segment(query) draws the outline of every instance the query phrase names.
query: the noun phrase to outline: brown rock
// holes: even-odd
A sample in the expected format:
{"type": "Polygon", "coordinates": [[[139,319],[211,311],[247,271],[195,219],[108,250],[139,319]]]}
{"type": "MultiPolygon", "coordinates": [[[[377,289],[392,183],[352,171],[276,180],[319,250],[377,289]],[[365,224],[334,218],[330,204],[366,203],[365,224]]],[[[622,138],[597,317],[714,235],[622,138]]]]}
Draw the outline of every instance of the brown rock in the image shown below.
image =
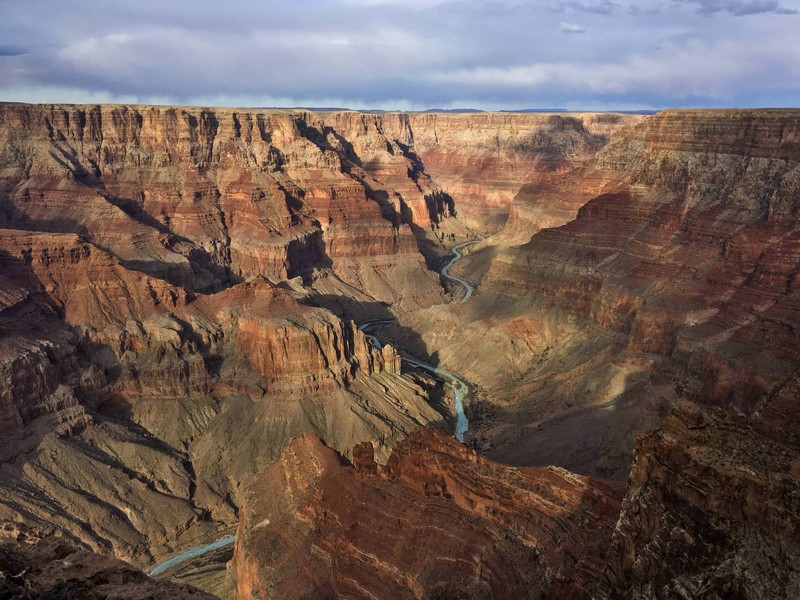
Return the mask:
{"type": "Polygon", "coordinates": [[[362,444],[354,454],[354,469],[312,435],[291,441],[279,462],[259,474],[244,497],[235,557],[240,598],[279,596],[283,598],[316,597],[490,597],[495,598],[584,597],[602,564],[604,532],[609,534],[617,517],[620,486],[575,476],[558,469],[514,469],[482,459],[450,437],[428,429],[411,435],[395,450],[385,470],[375,474],[369,457],[371,444],[362,444]]]}
{"type": "Polygon", "coordinates": [[[325,594],[553,596],[579,595],[753,597],[796,596],[798,444],[797,367],[800,158],[799,111],[667,111],[653,117],[606,115],[410,115],[107,106],[6,105],[0,112],[0,517],[61,531],[67,539],[143,565],[205,540],[233,523],[244,480],[262,471],[242,506],[237,561],[241,593],[325,594]],[[398,348],[424,356],[475,384],[469,411],[472,443],[494,457],[522,464],[551,463],[621,478],[627,475],[635,434],[668,418],[661,428],[638,437],[636,461],[603,580],[603,556],[617,512],[618,488],[557,469],[517,469],[494,464],[435,432],[410,437],[389,459],[390,447],[417,427],[440,420],[418,378],[403,376],[398,348]],[[494,234],[456,268],[481,287],[469,304],[445,306],[437,274],[427,269],[447,253],[442,234],[472,235],[471,229],[494,234]],[[355,325],[314,304],[362,319],[401,317],[387,332],[395,342],[377,352],[355,325]],[[340,452],[353,447],[354,468],[311,436],[294,442],[272,468],[288,438],[311,430],[340,452]]]}
{"type": "Polygon", "coordinates": [[[765,436],[762,431],[785,431],[785,423],[772,422],[771,407],[791,400],[795,416],[798,385],[796,378],[782,388],[763,410],[756,422],[742,415],[725,414],[703,415],[696,406],[682,401],[661,428],[640,436],[628,490],[609,553],[607,574],[612,586],[612,597],[659,598],[680,594],[691,597],[722,598],[788,598],[798,595],[800,583],[795,567],[800,559],[800,486],[794,465],[800,456],[800,446],[783,439],[765,436]]]}
{"type": "Polygon", "coordinates": [[[609,143],[559,181],[534,182],[515,199],[528,216],[525,224],[508,223],[509,231],[496,235],[497,245],[484,250],[491,261],[472,305],[451,316],[432,310],[416,313],[408,325],[422,333],[421,343],[447,368],[455,369],[486,391],[488,399],[472,433],[492,457],[520,464],[556,464],[583,472],[623,478],[627,473],[635,432],[657,425],[677,398],[685,397],[703,405],[734,406],[747,414],[800,364],[795,278],[800,249],[796,220],[791,216],[797,208],[800,114],[797,110],[768,111],[666,111],[613,134],[609,143]],[[522,241],[518,231],[536,234],[521,246],[505,248],[507,240],[522,241]]]}

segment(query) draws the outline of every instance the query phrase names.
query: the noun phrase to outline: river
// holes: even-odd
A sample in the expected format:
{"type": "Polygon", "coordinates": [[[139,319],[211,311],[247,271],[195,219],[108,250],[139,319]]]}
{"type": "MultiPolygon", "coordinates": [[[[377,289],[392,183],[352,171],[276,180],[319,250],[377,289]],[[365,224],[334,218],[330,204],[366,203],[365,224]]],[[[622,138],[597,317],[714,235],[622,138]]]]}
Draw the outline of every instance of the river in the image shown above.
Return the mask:
{"type": "MultiPolygon", "coordinates": [[[[460,442],[464,442],[464,435],[468,429],[468,420],[465,413],[463,401],[469,393],[469,386],[457,376],[416,359],[401,358],[402,362],[416,368],[422,369],[431,373],[438,379],[442,380],[454,391],[457,420],[454,435],[460,442]]],[[[375,335],[368,333],[367,329],[374,326],[393,323],[395,320],[373,320],[361,324],[359,328],[377,349],[382,349],[382,343],[375,335]]]]}
{"type": "Polygon", "coordinates": [[[476,241],[470,241],[459,244],[452,248],[453,257],[450,261],[440,272],[443,276],[460,284],[465,288],[466,292],[464,298],[460,301],[463,303],[470,299],[475,288],[468,282],[456,276],[449,274],[450,268],[459,260],[464,256],[459,251],[463,248],[478,243],[477,239],[476,241]]]}
{"type": "MultiPolygon", "coordinates": [[[[403,362],[411,366],[428,371],[451,387],[455,396],[455,407],[457,419],[454,435],[460,442],[464,442],[464,435],[468,429],[469,423],[464,410],[464,399],[469,393],[469,386],[462,380],[453,374],[418,360],[402,358],[403,362]]],[[[447,265],[442,269],[441,274],[445,277],[463,285],[466,291],[465,295],[461,302],[463,303],[470,299],[474,290],[473,286],[465,280],[449,274],[450,269],[463,255],[458,251],[467,246],[477,243],[476,240],[459,244],[452,249],[453,257],[447,265]]],[[[384,320],[367,321],[358,327],[372,343],[379,349],[383,346],[376,336],[367,332],[370,327],[389,324],[395,320],[384,320]]]]}
{"type": "Polygon", "coordinates": [[[236,535],[229,535],[207,545],[194,547],[159,564],[152,569],[147,576],[155,576],[176,565],[211,551],[222,548],[235,543],[236,539],[236,535]]]}

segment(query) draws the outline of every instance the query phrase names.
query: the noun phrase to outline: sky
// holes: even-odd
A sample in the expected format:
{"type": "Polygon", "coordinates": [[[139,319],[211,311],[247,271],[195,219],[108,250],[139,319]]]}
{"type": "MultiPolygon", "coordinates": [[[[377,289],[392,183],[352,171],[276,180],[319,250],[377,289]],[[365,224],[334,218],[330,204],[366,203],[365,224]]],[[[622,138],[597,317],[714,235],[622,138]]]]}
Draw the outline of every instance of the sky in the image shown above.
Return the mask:
{"type": "Polygon", "coordinates": [[[0,101],[87,103],[129,103],[264,107],[295,106],[399,110],[470,108],[489,110],[560,108],[575,110],[643,110],[673,107],[800,107],[800,0],[647,0],[640,2],[601,0],[138,0],[126,3],[103,0],[0,0],[0,101]]]}

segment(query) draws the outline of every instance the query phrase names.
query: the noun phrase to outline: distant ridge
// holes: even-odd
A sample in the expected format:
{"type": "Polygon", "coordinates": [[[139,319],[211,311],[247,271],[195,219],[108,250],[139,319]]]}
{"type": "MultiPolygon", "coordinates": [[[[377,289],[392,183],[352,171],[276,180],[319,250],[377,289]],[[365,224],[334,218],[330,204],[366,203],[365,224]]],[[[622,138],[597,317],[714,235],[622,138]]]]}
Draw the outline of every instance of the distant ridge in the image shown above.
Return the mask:
{"type": "Polygon", "coordinates": [[[438,113],[461,114],[471,114],[491,112],[506,113],[591,113],[595,112],[600,113],[611,113],[641,115],[651,115],[656,114],[659,110],[599,110],[569,109],[560,107],[546,108],[536,108],[504,109],[495,111],[470,108],[430,108],[419,111],[390,110],[386,109],[358,109],[327,107],[299,107],[299,109],[320,112],[355,111],[353,112],[370,113],[403,112],[414,113],[438,113]]]}
{"type": "Polygon", "coordinates": [[[468,108],[455,108],[451,109],[435,108],[429,108],[419,112],[430,113],[478,113],[487,112],[480,109],[468,108]]]}
{"type": "MultiPolygon", "coordinates": [[[[246,106],[240,107],[226,106],[186,105],[186,107],[203,108],[219,108],[276,111],[304,111],[324,113],[339,112],[354,112],[368,114],[399,113],[450,113],[455,114],[498,113],[610,113],[640,115],[652,115],[657,113],[661,110],[617,110],[570,109],[558,107],[552,108],[531,108],[486,110],[471,108],[430,108],[422,110],[384,109],[375,108],[359,109],[344,107],[311,107],[305,106],[285,107],[277,106],[246,106]]],[[[139,106],[135,103],[126,103],[68,102],[64,103],[56,102],[25,102],[0,100],[0,106],[11,105],[51,105],[55,106],[66,105],[106,105],[139,106]]],[[[177,105],[144,104],[141,106],[184,106],[177,105]]],[[[694,109],[690,108],[687,110],[719,110],[717,109],[694,109]]]]}
{"type": "Polygon", "coordinates": [[[565,112],[576,112],[574,111],[570,111],[565,108],[525,108],[521,109],[511,109],[501,110],[497,112],[516,113],[542,113],[565,112]]]}
{"type": "Polygon", "coordinates": [[[633,114],[634,115],[652,115],[658,113],[658,110],[616,110],[612,109],[606,110],[593,110],[556,108],[529,108],[527,109],[509,109],[497,111],[497,112],[510,113],[557,113],[561,112],[570,113],[591,113],[595,112],[604,113],[633,114]]]}

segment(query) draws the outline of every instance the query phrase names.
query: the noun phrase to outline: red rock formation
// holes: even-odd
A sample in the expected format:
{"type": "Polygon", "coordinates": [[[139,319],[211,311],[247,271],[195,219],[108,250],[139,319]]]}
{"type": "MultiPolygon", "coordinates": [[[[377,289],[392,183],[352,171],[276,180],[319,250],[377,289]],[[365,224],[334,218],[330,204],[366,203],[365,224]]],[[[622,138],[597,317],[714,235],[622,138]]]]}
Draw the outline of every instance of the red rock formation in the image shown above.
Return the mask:
{"type": "Polygon", "coordinates": [[[341,451],[368,438],[353,454],[354,469],[311,437],[292,444],[279,465],[264,470],[243,507],[237,558],[241,593],[422,595],[491,593],[500,597],[579,594],[796,596],[797,411],[798,317],[800,118],[798,111],[669,111],[651,118],[604,115],[420,115],[218,110],[141,107],[3,105],[0,113],[0,517],[61,529],[68,539],[144,565],[232,524],[242,482],[275,460],[288,437],[312,430],[341,451]],[[401,374],[399,353],[390,345],[375,351],[354,325],[311,303],[378,317],[397,309],[396,340],[477,384],[470,408],[473,442],[494,456],[519,463],[550,462],[622,478],[627,472],[634,433],[661,421],[679,397],[704,405],[703,412],[682,403],[661,429],[640,438],[635,468],[602,587],[602,559],[617,509],[617,488],[556,469],[515,469],[490,462],[435,433],[411,437],[383,468],[390,446],[415,428],[439,419],[419,382],[401,374]],[[426,269],[418,248],[437,258],[425,233],[432,223],[460,234],[498,229],[508,224],[472,262],[484,279],[468,305],[442,306],[438,275],[426,269]],[[707,416],[708,406],[734,407],[745,414],[707,416]]]}
{"type": "Polygon", "coordinates": [[[235,556],[239,598],[279,596],[283,598],[318,597],[491,597],[495,598],[578,597],[588,594],[586,587],[602,566],[603,536],[609,534],[618,513],[620,486],[572,475],[560,469],[515,469],[484,460],[448,436],[429,429],[409,436],[395,451],[385,468],[371,462],[371,448],[360,445],[354,453],[355,469],[311,435],[296,439],[286,449],[280,461],[256,477],[243,502],[235,556]]]}
{"type": "MultiPolygon", "coordinates": [[[[136,372],[131,391],[117,385],[117,392],[132,398],[149,396],[174,397],[206,394],[211,384],[203,359],[204,347],[232,356],[242,352],[252,369],[268,381],[282,381],[285,388],[299,394],[319,389],[317,382],[330,378],[334,385],[349,383],[360,366],[366,374],[382,372],[385,358],[381,352],[372,349],[361,332],[322,309],[300,306],[290,293],[260,278],[212,295],[194,294],[142,273],[124,268],[116,259],[74,235],[30,233],[14,230],[0,230],[0,249],[7,257],[5,273],[32,286],[10,288],[9,304],[23,301],[32,293],[41,293],[54,305],[67,324],[80,327],[87,340],[110,348],[122,365],[130,365],[136,372]]],[[[387,350],[391,368],[399,372],[387,350]]]]}
{"type": "MultiPolygon", "coordinates": [[[[415,255],[421,286],[427,282],[411,231],[376,198],[354,168],[332,132],[314,113],[235,111],[142,107],[5,105],[0,112],[0,154],[3,158],[4,220],[7,226],[80,234],[117,257],[125,265],[194,289],[216,289],[233,279],[256,275],[292,277],[341,258],[415,255]]],[[[383,259],[388,268],[400,259],[383,259]]]]}
{"type": "MultiPolygon", "coordinates": [[[[414,147],[427,171],[432,174],[436,184],[455,198],[458,211],[464,214],[467,222],[479,231],[492,231],[505,224],[510,213],[513,226],[522,228],[520,210],[512,208],[512,200],[518,206],[517,193],[524,194],[529,187],[561,185],[569,181],[562,175],[588,162],[607,141],[611,133],[638,121],[642,117],[605,114],[571,114],[567,115],[486,113],[451,115],[435,114],[415,115],[410,119],[414,132],[414,147]]],[[[570,190],[563,190],[561,198],[569,198],[570,190]]],[[[536,231],[528,231],[526,241],[536,231]]]]}

